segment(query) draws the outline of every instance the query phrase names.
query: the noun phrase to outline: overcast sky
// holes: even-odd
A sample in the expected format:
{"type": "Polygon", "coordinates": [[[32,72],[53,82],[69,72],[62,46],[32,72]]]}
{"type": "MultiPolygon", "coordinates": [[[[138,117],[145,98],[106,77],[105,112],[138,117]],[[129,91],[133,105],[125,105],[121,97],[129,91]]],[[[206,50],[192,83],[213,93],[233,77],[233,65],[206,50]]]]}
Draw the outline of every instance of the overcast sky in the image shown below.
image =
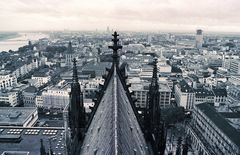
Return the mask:
{"type": "Polygon", "coordinates": [[[195,29],[200,28],[206,31],[231,32],[240,32],[240,0],[0,0],[0,31],[36,30],[62,30],[66,29],[71,30],[106,30],[107,26],[114,30],[156,31],[195,31],[195,29]]]}

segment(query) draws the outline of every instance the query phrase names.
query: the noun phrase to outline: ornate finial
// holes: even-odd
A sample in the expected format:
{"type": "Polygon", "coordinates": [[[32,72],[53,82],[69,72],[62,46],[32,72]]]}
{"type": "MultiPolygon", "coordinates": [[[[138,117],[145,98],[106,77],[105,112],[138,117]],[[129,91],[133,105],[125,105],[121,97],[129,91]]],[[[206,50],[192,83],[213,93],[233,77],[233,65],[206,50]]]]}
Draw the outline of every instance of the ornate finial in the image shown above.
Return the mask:
{"type": "Polygon", "coordinates": [[[77,62],[75,57],[73,60],[73,80],[72,78],[73,82],[72,80],[73,83],[78,83],[78,77],[76,63],[77,62]]]}
{"type": "Polygon", "coordinates": [[[122,49],[122,46],[118,44],[119,39],[118,38],[119,34],[117,34],[116,30],[113,35],[112,33],[113,39],[112,38],[113,44],[113,46],[109,46],[109,48],[113,50],[113,56],[112,54],[113,59],[113,63],[118,63],[118,57],[119,59],[118,52],[117,54],[118,49],[122,49]]]}

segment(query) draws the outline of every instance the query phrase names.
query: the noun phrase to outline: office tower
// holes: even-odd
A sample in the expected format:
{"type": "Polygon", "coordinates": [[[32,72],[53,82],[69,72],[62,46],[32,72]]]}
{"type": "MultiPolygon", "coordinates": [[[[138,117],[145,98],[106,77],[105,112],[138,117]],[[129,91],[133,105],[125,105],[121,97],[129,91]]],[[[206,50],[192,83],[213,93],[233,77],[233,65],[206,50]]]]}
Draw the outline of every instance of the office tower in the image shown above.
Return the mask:
{"type": "Polygon", "coordinates": [[[196,45],[195,43],[196,48],[201,49],[203,44],[203,31],[200,29],[199,28],[196,32],[196,39],[195,37],[196,41],[196,45]]]}

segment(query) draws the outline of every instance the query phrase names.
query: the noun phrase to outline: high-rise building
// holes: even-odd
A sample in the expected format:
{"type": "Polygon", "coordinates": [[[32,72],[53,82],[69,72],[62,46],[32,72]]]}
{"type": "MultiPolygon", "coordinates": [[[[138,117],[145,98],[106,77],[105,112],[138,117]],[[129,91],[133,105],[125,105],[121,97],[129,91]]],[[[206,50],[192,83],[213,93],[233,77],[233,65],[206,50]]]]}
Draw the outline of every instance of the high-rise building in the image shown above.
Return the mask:
{"type": "Polygon", "coordinates": [[[196,30],[196,39],[195,37],[196,41],[196,45],[195,43],[196,48],[201,49],[203,44],[203,31],[201,29],[197,29],[199,30],[196,30]]]}
{"type": "Polygon", "coordinates": [[[232,59],[231,63],[230,64],[230,71],[235,74],[240,75],[240,59],[232,59]]]}
{"type": "Polygon", "coordinates": [[[106,31],[108,33],[110,33],[110,29],[108,25],[106,31]]]}

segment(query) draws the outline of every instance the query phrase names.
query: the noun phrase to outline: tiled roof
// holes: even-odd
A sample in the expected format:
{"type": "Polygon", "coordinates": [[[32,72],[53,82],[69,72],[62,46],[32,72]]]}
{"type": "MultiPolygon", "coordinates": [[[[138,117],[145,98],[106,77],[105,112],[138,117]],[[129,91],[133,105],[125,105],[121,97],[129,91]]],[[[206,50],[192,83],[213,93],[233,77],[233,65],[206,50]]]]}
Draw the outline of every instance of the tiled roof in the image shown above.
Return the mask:
{"type": "Polygon", "coordinates": [[[107,155],[122,154],[132,154],[145,155],[149,154],[149,150],[145,141],[144,136],[133,110],[121,80],[119,76],[119,72],[115,71],[119,68],[114,67],[113,73],[110,73],[109,81],[106,87],[105,92],[98,106],[94,116],[89,127],[83,142],[82,148],[80,154],[103,154],[107,155]]]}

